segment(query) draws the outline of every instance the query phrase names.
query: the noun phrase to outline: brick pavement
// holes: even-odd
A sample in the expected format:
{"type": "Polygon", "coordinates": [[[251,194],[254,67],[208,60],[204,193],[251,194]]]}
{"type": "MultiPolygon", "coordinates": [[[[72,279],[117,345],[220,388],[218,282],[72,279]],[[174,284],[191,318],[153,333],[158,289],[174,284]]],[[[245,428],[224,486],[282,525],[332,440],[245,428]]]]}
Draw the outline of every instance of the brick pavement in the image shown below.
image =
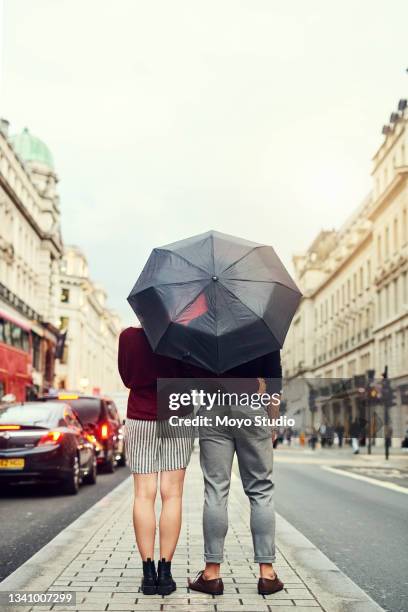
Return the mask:
{"type": "Polygon", "coordinates": [[[202,502],[202,479],[196,452],[189,467],[185,489],[183,526],[178,548],[172,566],[177,585],[177,591],[168,597],[146,596],[139,592],[141,565],[135,545],[131,517],[132,485],[130,479],[122,490],[121,497],[113,514],[109,506],[105,517],[88,540],[49,586],[49,590],[70,590],[76,592],[77,602],[75,607],[52,606],[27,608],[34,612],[43,610],[114,611],[161,611],[224,612],[247,611],[305,612],[311,609],[323,610],[316,597],[279,549],[275,566],[285,585],[285,590],[272,596],[259,596],[256,591],[258,566],[253,563],[252,543],[249,528],[249,506],[238,479],[233,479],[229,509],[230,527],[226,543],[225,562],[223,569],[225,592],[220,598],[189,591],[186,585],[187,577],[192,577],[203,567],[201,522],[202,502]]]}

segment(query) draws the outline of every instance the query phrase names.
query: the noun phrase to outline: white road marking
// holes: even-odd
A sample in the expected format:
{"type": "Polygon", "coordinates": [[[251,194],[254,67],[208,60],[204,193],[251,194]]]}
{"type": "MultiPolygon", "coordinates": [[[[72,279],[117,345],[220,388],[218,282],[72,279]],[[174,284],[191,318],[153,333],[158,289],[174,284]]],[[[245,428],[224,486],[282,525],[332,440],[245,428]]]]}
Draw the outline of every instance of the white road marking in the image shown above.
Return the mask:
{"type": "Polygon", "coordinates": [[[367,482],[371,484],[391,490],[405,494],[408,494],[408,488],[392,483],[381,481],[376,479],[346,471],[329,466],[321,466],[324,470],[339,474],[348,477],[367,482]]]}

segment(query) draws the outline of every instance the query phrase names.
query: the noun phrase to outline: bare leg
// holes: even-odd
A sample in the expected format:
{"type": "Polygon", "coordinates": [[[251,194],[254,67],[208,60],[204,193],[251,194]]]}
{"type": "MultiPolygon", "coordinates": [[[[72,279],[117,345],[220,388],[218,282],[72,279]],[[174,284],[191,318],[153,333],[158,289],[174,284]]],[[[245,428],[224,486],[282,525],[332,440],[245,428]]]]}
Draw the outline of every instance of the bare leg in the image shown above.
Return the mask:
{"type": "Polygon", "coordinates": [[[154,559],[154,549],[156,525],[155,510],[155,500],[157,492],[158,473],[151,473],[149,474],[133,474],[134,478],[134,498],[133,521],[137,545],[143,561],[149,558],[154,559]]]}
{"type": "Polygon", "coordinates": [[[161,472],[160,479],[160,490],[162,502],[162,507],[159,526],[160,534],[160,559],[165,558],[167,562],[172,560],[175,549],[177,545],[181,527],[182,511],[182,501],[183,487],[185,475],[185,469],[174,470],[161,472]]]}
{"type": "Polygon", "coordinates": [[[260,576],[261,578],[274,579],[276,576],[276,574],[271,563],[261,563],[259,564],[260,570],[260,576]]]}

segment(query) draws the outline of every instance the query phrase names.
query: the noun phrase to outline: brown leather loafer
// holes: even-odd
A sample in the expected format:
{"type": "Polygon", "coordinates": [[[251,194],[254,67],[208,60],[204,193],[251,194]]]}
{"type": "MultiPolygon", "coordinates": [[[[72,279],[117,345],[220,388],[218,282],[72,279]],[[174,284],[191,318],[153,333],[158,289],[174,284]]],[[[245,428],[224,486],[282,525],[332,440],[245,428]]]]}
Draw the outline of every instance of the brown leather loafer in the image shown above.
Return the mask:
{"type": "Polygon", "coordinates": [[[224,591],[224,587],[223,583],[222,578],[206,580],[203,576],[204,572],[202,569],[197,575],[195,579],[193,580],[188,579],[188,587],[192,590],[208,594],[215,595],[222,595],[224,591]]]}
{"type": "Polygon", "coordinates": [[[258,583],[258,594],[263,595],[267,595],[275,593],[280,591],[284,588],[284,584],[279,579],[275,573],[275,578],[271,579],[263,578],[259,578],[258,583]]]}

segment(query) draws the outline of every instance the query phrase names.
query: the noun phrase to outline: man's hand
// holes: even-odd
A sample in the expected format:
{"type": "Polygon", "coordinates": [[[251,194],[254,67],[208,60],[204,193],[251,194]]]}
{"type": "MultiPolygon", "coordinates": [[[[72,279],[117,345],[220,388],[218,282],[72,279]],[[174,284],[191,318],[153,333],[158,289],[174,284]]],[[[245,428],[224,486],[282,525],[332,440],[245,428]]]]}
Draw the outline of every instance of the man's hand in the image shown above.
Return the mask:
{"type": "MultiPolygon", "coordinates": [[[[280,404],[281,398],[279,394],[279,401],[276,405],[271,402],[269,406],[268,407],[268,414],[269,418],[275,420],[279,417],[280,411],[280,404]]],[[[277,427],[273,425],[272,432],[272,440],[273,444],[276,441],[278,433],[277,431],[277,427]]]]}

